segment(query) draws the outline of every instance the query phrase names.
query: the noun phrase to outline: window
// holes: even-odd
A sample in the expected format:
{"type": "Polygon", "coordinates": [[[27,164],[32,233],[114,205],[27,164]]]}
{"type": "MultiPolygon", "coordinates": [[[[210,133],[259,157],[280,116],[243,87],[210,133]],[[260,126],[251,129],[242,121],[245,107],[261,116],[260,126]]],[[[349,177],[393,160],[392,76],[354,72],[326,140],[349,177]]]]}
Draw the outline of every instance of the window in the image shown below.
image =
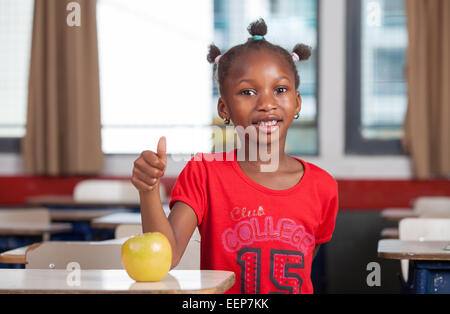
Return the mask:
{"type": "Polygon", "coordinates": [[[98,0],[97,5],[97,13],[99,48],[102,132],[102,144],[104,153],[135,154],[147,149],[155,150],[159,137],[166,136],[168,153],[190,153],[198,151],[208,152],[211,148],[211,67],[206,61],[207,46],[213,36],[212,14],[213,8],[211,0],[193,1],[172,0],[162,1],[134,0],[98,0]]]}
{"type": "Polygon", "coordinates": [[[156,144],[160,136],[167,136],[167,152],[191,154],[198,151],[209,152],[217,147],[218,132],[223,125],[217,114],[217,104],[218,92],[213,80],[212,66],[206,61],[207,46],[214,41],[222,50],[243,42],[249,37],[246,28],[250,22],[263,15],[270,28],[268,39],[290,49],[298,42],[303,42],[314,47],[314,54],[310,61],[299,65],[303,102],[301,119],[290,129],[286,149],[291,153],[317,154],[317,102],[316,91],[317,15],[316,0],[246,0],[208,0],[196,1],[194,7],[190,1],[98,0],[97,13],[99,40],[103,152],[108,153],[137,153],[147,149],[156,149],[156,144]]]}
{"type": "MultiPolygon", "coordinates": [[[[301,82],[299,89],[302,96],[302,109],[299,121],[295,119],[288,133],[286,144],[286,152],[293,154],[312,155],[318,154],[317,105],[317,35],[318,9],[316,0],[214,0],[214,42],[221,50],[225,51],[235,45],[245,42],[249,36],[246,28],[250,23],[260,17],[264,18],[268,26],[267,40],[290,50],[299,42],[307,44],[313,48],[313,54],[309,61],[297,64],[301,82]]],[[[219,97],[217,88],[214,84],[212,106],[213,120],[216,125],[222,124],[217,114],[217,98],[219,97]]]]}
{"type": "MultiPolygon", "coordinates": [[[[246,28],[250,22],[262,15],[269,25],[268,40],[289,49],[298,42],[303,42],[313,47],[313,57],[308,61],[298,65],[301,81],[300,90],[303,100],[301,117],[292,124],[285,147],[290,154],[317,154],[317,14],[317,0],[196,0],[194,6],[192,1],[175,0],[159,1],[137,0],[97,0],[97,7],[101,99],[102,143],[104,153],[119,154],[135,154],[147,149],[155,149],[159,136],[167,136],[168,153],[210,152],[214,146],[214,126],[222,125],[217,116],[217,93],[212,79],[212,66],[206,62],[207,46],[213,41],[224,49],[245,41],[248,36],[246,28]]],[[[19,151],[21,138],[25,132],[29,63],[32,33],[33,0],[0,0],[0,151],[19,151]]]]}
{"type": "Polygon", "coordinates": [[[0,152],[18,152],[20,148],[19,138],[23,137],[25,133],[25,129],[28,83],[29,61],[30,56],[33,13],[34,0],[2,0],[0,3],[0,116],[0,152]]]}
{"type": "Polygon", "coordinates": [[[346,149],[347,153],[378,154],[400,154],[403,123],[407,105],[407,95],[405,77],[407,38],[406,18],[403,0],[350,0],[346,3],[348,7],[347,52],[347,134],[346,149]]]}

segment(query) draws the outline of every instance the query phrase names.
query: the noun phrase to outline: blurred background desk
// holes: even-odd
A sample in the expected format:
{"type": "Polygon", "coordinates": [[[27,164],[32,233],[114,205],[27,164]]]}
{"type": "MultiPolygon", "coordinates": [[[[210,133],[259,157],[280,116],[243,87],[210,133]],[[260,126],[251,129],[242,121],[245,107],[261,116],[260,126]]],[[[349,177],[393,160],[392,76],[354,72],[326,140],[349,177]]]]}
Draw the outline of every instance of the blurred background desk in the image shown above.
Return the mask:
{"type": "Polygon", "coordinates": [[[419,216],[419,215],[409,208],[387,208],[383,210],[382,210],[380,214],[382,218],[388,221],[392,221],[397,222],[405,218],[414,218],[419,216]]]}
{"type": "Polygon", "coordinates": [[[44,195],[40,196],[35,196],[27,198],[26,203],[31,206],[45,207],[50,208],[118,208],[139,209],[140,205],[139,201],[132,202],[128,201],[122,201],[88,200],[77,200],[73,197],[69,195],[44,195]]]}
{"type": "Polygon", "coordinates": [[[391,240],[380,240],[378,246],[378,256],[383,259],[408,260],[410,265],[409,270],[409,276],[410,288],[414,293],[423,294],[446,294],[450,293],[450,241],[413,241],[391,240]]]}
{"type": "Polygon", "coordinates": [[[36,224],[25,224],[27,223],[19,224],[14,224],[4,225],[0,223],[0,235],[5,236],[41,236],[43,241],[47,241],[50,239],[50,235],[58,233],[68,232],[72,230],[72,225],[65,223],[55,223],[38,225],[36,224]]]}
{"type": "Polygon", "coordinates": [[[27,205],[44,207],[49,209],[52,221],[66,222],[72,224],[72,233],[61,238],[63,240],[80,240],[91,241],[95,239],[102,240],[114,237],[112,232],[104,231],[97,233],[91,227],[91,220],[113,214],[139,212],[140,206],[138,200],[134,201],[111,201],[99,199],[100,200],[90,200],[76,199],[72,196],[50,195],[43,196],[31,197],[27,199],[27,205]]]}
{"type": "Polygon", "coordinates": [[[118,226],[122,224],[141,224],[141,213],[115,213],[91,220],[91,224],[92,228],[103,229],[109,229],[113,230],[118,226]]]}
{"type": "MultiPolygon", "coordinates": [[[[120,213],[115,213],[108,215],[96,218],[91,221],[92,228],[103,229],[114,229],[118,226],[124,224],[141,224],[141,215],[139,211],[139,213],[127,212],[122,212],[120,213]]],[[[168,204],[163,204],[163,209],[167,217],[170,212],[168,204]]]]}

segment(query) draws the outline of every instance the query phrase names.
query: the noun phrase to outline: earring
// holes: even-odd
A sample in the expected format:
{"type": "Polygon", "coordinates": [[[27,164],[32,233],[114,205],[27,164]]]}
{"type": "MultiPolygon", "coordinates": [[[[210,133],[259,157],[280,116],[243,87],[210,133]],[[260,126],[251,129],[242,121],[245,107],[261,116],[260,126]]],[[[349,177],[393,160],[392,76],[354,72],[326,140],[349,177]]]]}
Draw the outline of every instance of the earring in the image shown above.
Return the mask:
{"type": "Polygon", "coordinates": [[[294,117],[295,120],[299,119],[299,115],[301,114],[297,113],[294,117]]]}
{"type": "Polygon", "coordinates": [[[225,125],[229,125],[230,123],[230,119],[226,118],[224,118],[224,123],[225,125]]]}

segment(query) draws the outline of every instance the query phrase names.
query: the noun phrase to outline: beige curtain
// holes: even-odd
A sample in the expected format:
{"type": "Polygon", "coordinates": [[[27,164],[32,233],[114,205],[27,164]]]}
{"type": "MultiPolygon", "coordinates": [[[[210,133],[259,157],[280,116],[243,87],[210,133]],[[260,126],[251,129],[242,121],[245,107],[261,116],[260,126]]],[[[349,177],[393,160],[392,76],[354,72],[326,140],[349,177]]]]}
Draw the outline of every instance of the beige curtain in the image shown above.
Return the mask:
{"type": "Polygon", "coordinates": [[[101,147],[101,134],[98,55],[96,17],[96,0],[77,0],[72,3],[79,3],[79,9],[66,6],[73,1],[59,0],[35,0],[30,67],[26,134],[23,140],[22,147],[26,169],[30,174],[45,175],[96,175],[102,171],[103,157],[101,147]],[[80,21],[80,26],[72,24],[80,21]]]}
{"type": "Polygon", "coordinates": [[[450,176],[450,0],[405,0],[409,38],[407,79],[408,83],[408,109],[404,127],[405,131],[404,144],[405,150],[411,154],[415,177],[425,179],[450,176]]]}

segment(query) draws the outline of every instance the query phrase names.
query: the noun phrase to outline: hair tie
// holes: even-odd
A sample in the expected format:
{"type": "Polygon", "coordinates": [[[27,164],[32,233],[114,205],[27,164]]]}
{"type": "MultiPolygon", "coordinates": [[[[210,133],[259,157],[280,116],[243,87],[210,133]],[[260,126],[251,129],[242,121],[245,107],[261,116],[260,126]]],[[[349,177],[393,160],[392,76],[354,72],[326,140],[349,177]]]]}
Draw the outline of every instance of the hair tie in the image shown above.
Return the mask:
{"type": "Polygon", "coordinates": [[[260,35],[254,35],[253,38],[253,40],[262,40],[264,37],[260,35]]]}
{"type": "Polygon", "coordinates": [[[297,53],[294,52],[291,54],[294,62],[296,62],[300,61],[300,59],[297,53]]]}
{"type": "Polygon", "coordinates": [[[214,63],[217,64],[218,64],[222,56],[223,55],[219,55],[215,58],[214,63]]]}

